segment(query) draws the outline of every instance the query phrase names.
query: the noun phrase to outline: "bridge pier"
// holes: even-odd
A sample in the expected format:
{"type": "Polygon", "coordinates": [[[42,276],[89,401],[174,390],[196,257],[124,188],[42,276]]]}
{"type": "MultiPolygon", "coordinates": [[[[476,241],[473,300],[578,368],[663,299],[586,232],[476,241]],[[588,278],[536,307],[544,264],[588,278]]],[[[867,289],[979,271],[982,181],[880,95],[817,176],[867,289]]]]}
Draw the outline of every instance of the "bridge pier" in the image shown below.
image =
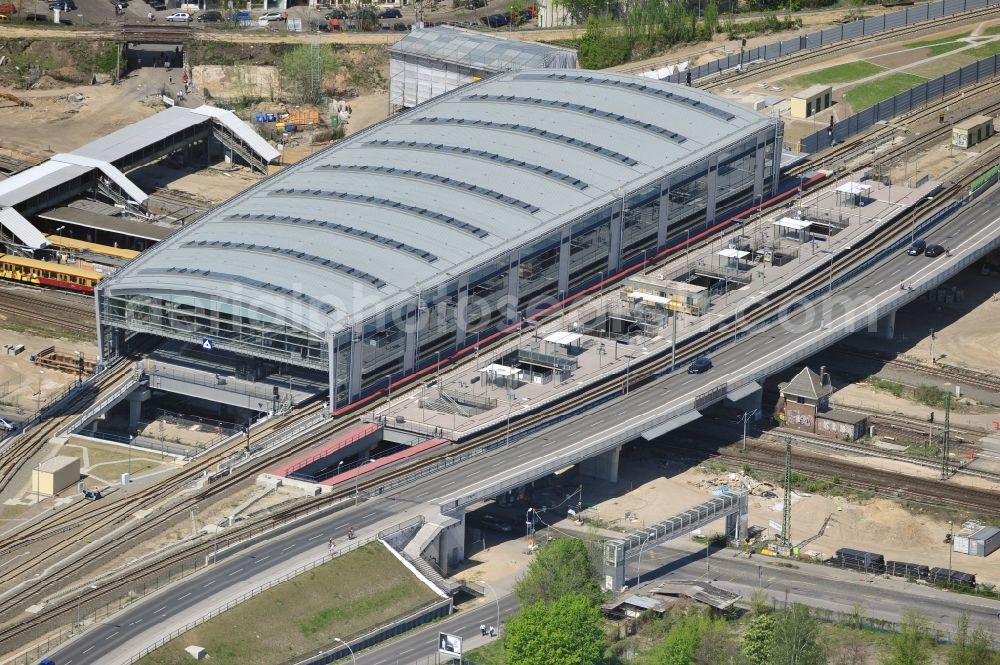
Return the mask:
{"type": "Polygon", "coordinates": [[[142,387],[129,394],[127,398],[129,405],[129,430],[133,431],[138,428],[140,419],[142,403],[151,397],[151,392],[147,387],[142,387]]]}
{"type": "Polygon", "coordinates": [[[755,421],[759,421],[763,419],[762,405],[763,388],[755,382],[749,386],[752,390],[743,390],[727,395],[726,401],[736,407],[744,411],[745,413],[752,414],[751,419],[755,421]]]}
{"type": "Polygon", "coordinates": [[[583,475],[613,483],[617,483],[619,468],[619,459],[622,446],[618,446],[599,455],[580,462],[579,467],[579,471],[583,475]]]}
{"type": "Polygon", "coordinates": [[[890,340],[894,339],[895,325],[896,311],[893,311],[878,320],[876,326],[876,335],[883,339],[890,340]]]}

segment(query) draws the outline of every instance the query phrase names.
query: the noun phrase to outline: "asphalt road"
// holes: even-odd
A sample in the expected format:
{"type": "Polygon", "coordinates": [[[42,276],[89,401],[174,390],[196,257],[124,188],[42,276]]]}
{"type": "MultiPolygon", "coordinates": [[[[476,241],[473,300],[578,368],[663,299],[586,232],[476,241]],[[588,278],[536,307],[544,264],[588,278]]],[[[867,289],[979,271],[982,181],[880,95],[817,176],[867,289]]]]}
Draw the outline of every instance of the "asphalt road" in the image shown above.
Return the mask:
{"type": "MultiPolygon", "coordinates": [[[[542,461],[555,458],[593,437],[595,432],[622,427],[642,415],[710,389],[726,377],[734,377],[746,372],[749,363],[762,361],[801,343],[808,331],[816,331],[820,320],[835,321],[844,308],[824,310],[826,299],[815,301],[784,323],[745,339],[712,357],[716,367],[702,375],[674,374],[633,390],[626,399],[618,399],[560,423],[512,447],[452,468],[447,474],[419,482],[398,492],[394,500],[376,499],[346,511],[315,520],[308,528],[291,532],[250,552],[222,561],[196,577],[122,611],[109,623],[95,626],[77,640],[53,653],[58,665],[112,664],[107,655],[126,640],[138,636],[165,617],[188,613],[193,605],[236,581],[243,581],[266,568],[288,566],[283,562],[312,549],[319,558],[329,537],[341,538],[349,524],[357,530],[390,517],[401,506],[433,502],[495,481],[498,475],[514,475],[542,461]]],[[[920,273],[940,267],[948,258],[909,257],[901,253],[836,291],[841,302],[862,305],[920,273]]],[[[987,225],[1000,223],[1000,189],[956,215],[927,238],[960,253],[962,243],[976,237],[987,225]]],[[[799,580],[801,588],[791,590],[818,601],[844,593],[842,584],[808,587],[812,575],[782,569],[782,580],[799,580]]],[[[880,598],[901,609],[912,605],[913,599],[879,594],[880,598]]],[[[954,608],[981,602],[958,595],[948,597],[947,607],[954,608]]],[[[845,595],[858,599],[857,591],[845,595]]],[[[882,553],[891,558],[891,548],[882,553]]]]}
{"type": "MultiPolygon", "coordinates": [[[[968,611],[973,626],[980,624],[997,638],[1000,632],[995,612],[997,603],[909,583],[899,579],[884,579],[820,565],[802,564],[789,568],[778,566],[775,560],[763,556],[747,560],[734,556],[731,550],[716,551],[706,560],[704,549],[661,546],[654,548],[642,563],[642,580],[644,584],[658,579],[673,580],[714,580],[714,584],[747,597],[759,587],[764,590],[776,606],[796,602],[835,611],[851,612],[857,602],[861,604],[866,617],[899,622],[904,611],[911,608],[920,611],[941,631],[953,630],[959,615],[968,611]]],[[[446,619],[357,655],[358,665],[429,665],[437,663],[437,632],[462,635],[465,649],[473,648],[485,642],[479,634],[479,624],[490,625],[496,623],[496,604],[489,602],[466,612],[459,612],[446,619]]],[[[500,598],[503,621],[517,609],[517,602],[513,595],[500,598]]],[[[637,565],[631,564],[629,585],[636,584],[637,565]]]]}

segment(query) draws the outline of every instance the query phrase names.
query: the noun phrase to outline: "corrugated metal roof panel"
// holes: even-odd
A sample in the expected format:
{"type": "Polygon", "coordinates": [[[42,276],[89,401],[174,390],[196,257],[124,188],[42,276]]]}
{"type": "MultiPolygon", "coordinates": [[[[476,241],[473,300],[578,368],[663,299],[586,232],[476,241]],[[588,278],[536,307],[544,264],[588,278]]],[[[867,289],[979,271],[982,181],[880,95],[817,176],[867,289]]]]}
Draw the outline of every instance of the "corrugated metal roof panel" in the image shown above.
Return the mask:
{"type": "Polygon", "coordinates": [[[224,125],[244,141],[258,154],[268,162],[274,161],[279,157],[280,153],[250,127],[230,111],[205,105],[192,109],[184,109],[194,114],[211,117],[224,125]]]}
{"type": "Polygon", "coordinates": [[[0,226],[4,227],[24,244],[32,249],[39,249],[49,244],[45,238],[30,222],[20,215],[16,209],[7,207],[9,208],[0,208],[0,226]]]}
{"type": "Polygon", "coordinates": [[[458,64],[485,71],[498,72],[513,69],[546,68],[575,68],[577,59],[575,50],[535,42],[508,40],[499,34],[482,34],[450,26],[436,26],[430,28],[416,29],[393,45],[389,51],[401,55],[413,55],[458,64]]]}
{"type": "MultiPolygon", "coordinates": [[[[389,309],[484,263],[496,261],[598,207],[612,205],[627,191],[634,191],[770,127],[772,119],[696,89],[609,72],[574,72],[574,79],[506,73],[448,93],[362,131],[278,173],[233,198],[146,253],[104,283],[111,292],[187,291],[231,300],[232,289],[199,276],[203,270],[268,277],[266,281],[317,299],[333,298],[339,307],[324,320],[310,320],[310,331],[320,334],[344,319],[356,321],[380,309],[389,309]],[[260,255],[185,245],[228,241],[293,249],[359,270],[386,284],[381,287],[336,270],[321,270],[279,254],[260,255]],[[546,105],[495,103],[498,95],[547,100],[546,105]],[[431,264],[412,251],[404,252],[377,239],[388,238],[437,258],[431,264]],[[602,82],[582,85],[577,74],[602,82]],[[563,104],[588,110],[568,114],[563,104]],[[466,101],[472,94],[488,96],[483,101],[466,101]],[[289,224],[295,218],[310,220],[310,224],[289,224]],[[372,235],[367,240],[344,228],[372,235]]],[[[280,292],[262,290],[246,282],[238,296],[252,304],[265,296],[281,310],[280,292]]]]}

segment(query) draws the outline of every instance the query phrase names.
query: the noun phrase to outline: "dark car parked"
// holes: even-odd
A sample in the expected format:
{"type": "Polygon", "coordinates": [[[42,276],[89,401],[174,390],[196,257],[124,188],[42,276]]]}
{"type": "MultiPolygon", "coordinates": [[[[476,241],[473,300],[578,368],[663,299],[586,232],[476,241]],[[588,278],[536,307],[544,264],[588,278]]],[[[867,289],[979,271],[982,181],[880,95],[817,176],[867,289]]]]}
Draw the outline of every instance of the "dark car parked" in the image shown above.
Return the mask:
{"type": "Polygon", "coordinates": [[[706,372],[712,367],[712,363],[709,357],[705,356],[700,356],[693,361],[688,368],[687,373],[692,374],[698,374],[706,372]]]}
{"type": "Polygon", "coordinates": [[[221,22],[225,20],[225,18],[221,12],[217,11],[207,11],[197,16],[196,19],[199,22],[221,22]]]}
{"type": "Polygon", "coordinates": [[[379,12],[378,17],[381,19],[385,19],[402,18],[403,16],[401,11],[397,8],[390,8],[379,12]]]}
{"type": "Polygon", "coordinates": [[[513,531],[513,525],[509,522],[495,515],[487,513],[480,516],[475,520],[482,528],[484,528],[505,533],[509,533],[513,531]]]}
{"type": "Polygon", "coordinates": [[[925,256],[933,258],[945,253],[946,251],[944,247],[940,245],[936,244],[927,245],[925,252],[925,256]]]}
{"type": "Polygon", "coordinates": [[[919,239],[911,244],[907,251],[907,255],[916,256],[922,254],[926,250],[927,246],[926,241],[919,239]]]}
{"type": "Polygon", "coordinates": [[[409,27],[406,23],[401,21],[396,21],[392,26],[392,31],[403,32],[408,31],[409,27]]]}
{"type": "Polygon", "coordinates": [[[505,26],[510,23],[510,17],[506,14],[495,14],[487,16],[481,18],[481,22],[489,27],[496,28],[505,26]]]}

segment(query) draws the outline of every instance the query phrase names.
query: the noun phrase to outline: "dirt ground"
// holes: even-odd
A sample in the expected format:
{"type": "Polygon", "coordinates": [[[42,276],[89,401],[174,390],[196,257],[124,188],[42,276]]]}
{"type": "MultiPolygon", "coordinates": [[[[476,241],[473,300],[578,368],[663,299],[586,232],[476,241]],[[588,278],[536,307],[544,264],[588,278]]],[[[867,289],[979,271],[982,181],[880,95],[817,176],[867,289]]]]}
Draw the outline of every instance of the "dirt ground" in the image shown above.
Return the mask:
{"type": "MultiPolygon", "coordinates": [[[[944,422],[944,408],[932,408],[904,398],[898,398],[887,392],[878,390],[867,384],[850,384],[837,389],[831,399],[831,405],[851,409],[859,409],[866,412],[875,412],[889,414],[896,414],[919,419],[926,419],[931,411],[935,412],[935,422],[940,423],[944,422]]],[[[963,413],[953,409],[950,416],[952,425],[986,431],[993,428],[992,422],[999,416],[995,410],[983,413],[963,413]]]]}
{"type": "Polygon", "coordinates": [[[16,356],[12,355],[0,355],[0,406],[5,406],[12,410],[30,414],[37,410],[39,400],[38,395],[40,382],[41,388],[41,403],[43,404],[73,384],[77,378],[75,374],[40,368],[30,362],[29,357],[43,349],[54,345],[58,351],[63,351],[71,354],[75,351],[81,351],[87,359],[96,358],[96,347],[93,343],[42,337],[6,329],[0,327],[0,349],[6,344],[24,344],[25,351],[16,356]]]}
{"type": "Polygon", "coordinates": [[[359,96],[349,101],[352,112],[347,127],[347,135],[355,133],[388,117],[389,111],[388,92],[377,92],[359,96]]]}
{"type": "MultiPolygon", "coordinates": [[[[828,557],[843,546],[883,553],[887,559],[913,561],[932,566],[947,566],[949,550],[943,539],[949,528],[946,518],[921,512],[911,512],[892,501],[878,498],[860,501],[845,498],[802,493],[793,495],[792,540],[800,542],[817,534],[828,516],[831,520],[824,533],[805,548],[814,556],[828,557]]],[[[618,483],[614,485],[590,479],[586,479],[585,494],[592,496],[588,516],[598,518],[601,525],[619,531],[630,531],[669,517],[711,498],[711,491],[723,484],[737,484],[730,471],[676,462],[664,463],[656,461],[658,457],[626,449],[622,455],[618,483]]],[[[518,537],[485,531],[486,543],[476,542],[466,551],[467,563],[455,577],[470,580],[484,579],[491,583],[509,588],[530,562],[524,535],[518,537]]],[[[767,529],[769,520],[781,521],[782,487],[764,485],[763,490],[773,488],[774,498],[751,495],[749,525],[767,529]]],[[[954,554],[952,563],[956,569],[976,574],[981,581],[1000,582],[1000,569],[993,560],[954,554]]],[[[923,475],[935,471],[893,461],[864,459],[873,465],[923,475]]],[[[582,528],[567,519],[553,524],[553,530],[582,528]]],[[[719,529],[714,525],[705,531],[713,534],[719,529]]],[[[664,554],[650,553],[651,561],[664,554]]]]}
{"type": "Polygon", "coordinates": [[[158,102],[160,89],[149,84],[141,71],[124,80],[122,86],[100,85],[84,85],[45,90],[18,91],[18,95],[34,104],[29,108],[10,106],[0,106],[0,153],[20,159],[39,161],[55,153],[69,151],[162,110],[162,103],[158,102]]]}

